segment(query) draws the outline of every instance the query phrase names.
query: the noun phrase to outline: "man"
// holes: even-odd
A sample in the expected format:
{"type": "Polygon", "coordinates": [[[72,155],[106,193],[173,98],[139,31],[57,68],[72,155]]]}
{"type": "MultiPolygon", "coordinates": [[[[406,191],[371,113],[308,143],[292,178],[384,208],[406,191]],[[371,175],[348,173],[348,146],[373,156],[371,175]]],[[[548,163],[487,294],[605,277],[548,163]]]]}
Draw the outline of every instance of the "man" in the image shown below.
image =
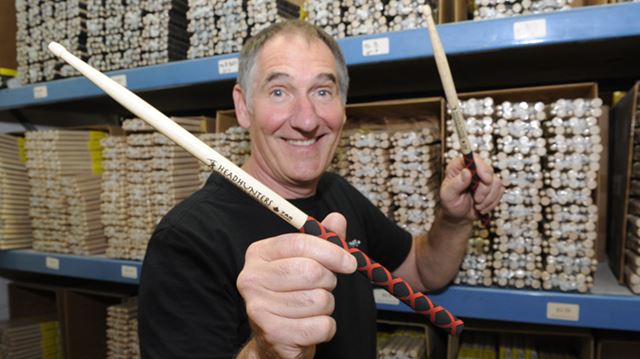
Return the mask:
{"type": "MultiPolygon", "coordinates": [[[[144,263],[139,294],[139,332],[143,358],[313,358],[375,358],[375,311],[371,285],[364,276],[352,273],[357,269],[354,258],[341,248],[316,237],[298,233],[288,224],[216,174],[211,176],[206,186],[172,210],[158,226],[150,242],[144,263]]],[[[335,151],[344,122],[348,75],[340,50],[330,37],[312,25],[297,21],[275,24],[250,40],[242,50],[237,84],[232,92],[239,124],[251,130],[252,156],[242,168],[311,216],[323,220],[323,224],[345,238],[358,240],[360,249],[420,290],[435,289],[446,285],[456,273],[465,250],[473,219],[495,207],[504,190],[488,165],[478,160],[481,183],[473,199],[467,192],[472,177],[459,158],[449,166],[440,191],[442,209],[428,236],[414,238],[389,220],[341,177],[325,172],[335,151]]]]}

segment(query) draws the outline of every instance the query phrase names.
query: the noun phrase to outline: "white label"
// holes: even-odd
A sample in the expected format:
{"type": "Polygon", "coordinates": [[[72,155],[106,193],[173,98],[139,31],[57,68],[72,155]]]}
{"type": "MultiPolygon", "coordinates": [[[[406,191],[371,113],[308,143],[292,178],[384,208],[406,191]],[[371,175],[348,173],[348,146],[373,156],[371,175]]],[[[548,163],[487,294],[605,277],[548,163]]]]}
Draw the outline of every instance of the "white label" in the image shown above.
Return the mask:
{"type": "Polygon", "coordinates": [[[46,257],[45,260],[45,264],[47,268],[55,270],[59,270],[60,266],[60,263],[58,258],[52,257],[46,257]]]}
{"type": "Polygon", "coordinates": [[[219,60],[218,63],[218,68],[219,74],[224,74],[237,73],[238,71],[239,59],[236,57],[227,59],[219,60]]]}
{"type": "Polygon", "coordinates": [[[538,19],[534,20],[515,22],[513,26],[514,40],[526,40],[536,38],[546,37],[547,33],[546,20],[544,19],[538,19]]]}
{"type": "Polygon", "coordinates": [[[45,98],[48,97],[48,91],[47,86],[35,86],[33,89],[33,95],[35,99],[45,98]]]}
{"type": "Polygon", "coordinates": [[[580,306],[576,304],[559,303],[551,302],[547,302],[547,319],[552,319],[572,321],[578,321],[579,319],[580,306]]]}
{"type": "Polygon", "coordinates": [[[110,77],[111,79],[119,84],[124,87],[127,87],[127,77],[125,74],[121,74],[119,75],[115,75],[110,77]]]}
{"type": "Polygon", "coordinates": [[[121,276],[125,278],[136,279],[138,278],[138,272],[137,267],[128,265],[122,265],[121,268],[121,276]]]}
{"type": "Polygon", "coordinates": [[[389,293],[385,290],[377,288],[375,289],[374,290],[374,299],[376,303],[381,304],[385,304],[396,305],[400,304],[400,300],[396,298],[389,293]]]}
{"type": "Polygon", "coordinates": [[[362,41],[362,56],[369,56],[384,55],[389,53],[390,48],[389,41],[389,37],[381,37],[383,38],[370,39],[362,41]]]}

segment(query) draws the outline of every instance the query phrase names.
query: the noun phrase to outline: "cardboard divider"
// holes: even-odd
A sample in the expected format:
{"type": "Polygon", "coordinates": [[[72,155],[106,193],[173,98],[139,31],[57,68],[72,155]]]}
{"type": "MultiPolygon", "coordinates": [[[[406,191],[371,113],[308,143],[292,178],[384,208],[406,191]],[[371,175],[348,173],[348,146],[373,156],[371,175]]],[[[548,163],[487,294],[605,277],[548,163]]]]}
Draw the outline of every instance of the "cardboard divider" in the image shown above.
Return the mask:
{"type": "Polygon", "coordinates": [[[63,326],[62,326],[65,349],[65,356],[67,359],[82,358],[103,358],[107,356],[106,343],[106,329],[107,307],[112,305],[121,303],[125,296],[117,294],[102,292],[98,292],[76,289],[68,289],[63,291],[62,302],[65,309],[64,314],[63,326]]]}
{"type": "Polygon", "coordinates": [[[630,195],[631,177],[633,158],[634,130],[637,118],[638,98],[640,94],[640,82],[637,82],[618,103],[611,111],[610,132],[611,143],[610,147],[611,155],[611,161],[609,171],[609,184],[608,188],[609,202],[609,218],[607,252],[610,265],[614,274],[620,283],[624,283],[625,252],[627,236],[628,203],[630,195]]]}
{"type": "MultiPolygon", "coordinates": [[[[418,332],[424,332],[425,346],[424,358],[432,358],[434,351],[434,337],[437,335],[433,327],[426,324],[422,324],[409,321],[398,321],[387,319],[377,319],[378,327],[378,332],[383,332],[390,328],[392,331],[405,329],[410,330],[414,330],[418,332]]],[[[400,354],[397,355],[400,357],[400,354]]]]}

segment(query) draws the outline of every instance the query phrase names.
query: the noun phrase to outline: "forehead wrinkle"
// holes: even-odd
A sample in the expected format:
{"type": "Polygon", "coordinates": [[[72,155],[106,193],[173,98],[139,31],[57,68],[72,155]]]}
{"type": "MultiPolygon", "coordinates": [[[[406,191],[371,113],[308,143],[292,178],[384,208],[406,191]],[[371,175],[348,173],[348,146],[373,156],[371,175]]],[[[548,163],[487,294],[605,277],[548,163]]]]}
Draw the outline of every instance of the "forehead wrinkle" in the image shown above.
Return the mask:
{"type": "Polygon", "coordinates": [[[337,78],[335,74],[331,73],[321,73],[316,76],[316,80],[320,82],[328,81],[334,84],[337,84],[337,78]]]}
{"type": "Polygon", "coordinates": [[[270,73],[269,73],[265,80],[265,83],[269,83],[273,81],[278,80],[290,79],[292,77],[288,74],[283,72],[272,72],[270,73]]]}

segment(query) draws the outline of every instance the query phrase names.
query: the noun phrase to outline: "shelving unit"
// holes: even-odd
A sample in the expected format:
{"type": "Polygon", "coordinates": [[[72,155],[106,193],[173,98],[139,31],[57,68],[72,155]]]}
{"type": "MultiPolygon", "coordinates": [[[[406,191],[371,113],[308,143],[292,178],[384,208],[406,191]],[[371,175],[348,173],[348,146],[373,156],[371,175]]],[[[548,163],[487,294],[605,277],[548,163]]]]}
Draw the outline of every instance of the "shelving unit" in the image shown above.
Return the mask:
{"type": "MultiPolygon", "coordinates": [[[[640,76],[640,2],[581,8],[549,14],[439,25],[438,29],[449,58],[458,89],[462,91],[578,81],[597,81],[603,88],[629,88],[640,76]]],[[[566,293],[459,286],[452,286],[431,298],[461,317],[560,325],[640,331],[640,324],[630,318],[640,318],[640,297],[621,293],[599,295],[597,278],[594,294],[583,295],[566,293]]],[[[349,98],[353,103],[365,99],[433,95],[442,95],[426,29],[342,39],[338,42],[345,54],[352,80],[349,98]]],[[[163,111],[200,114],[232,106],[231,90],[237,66],[237,53],[108,73],[163,111]]],[[[0,121],[14,122],[21,118],[36,123],[59,125],[69,117],[101,121],[127,114],[124,110],[84,78],[70,78],[25,86],[20,88],[0,90],[0,121]]],[[[28,250],[0,251],[0,269],[131,284],[138,283],[142,262],[35,252],[28,250]]],[[[378,304],[381,310],[409,311],[404,305],[378,304]]]]}
{"type": "MultiPolygon", "coordinates": [[[[630,78],[639,78],[640,46],[640,3],[624,3],[611,5],[587,7],[547,14],[437,25],[459,91],[540,84],[552,79],[556,82],[583,81],[621,81],[631,84],[630,78]]],[[[349,95],[350,101],[379,96],[401,96],[410,93],[442,94],[426,29],[405,31],[347,38],[338,40],[350,68],[351,86],[349,95]]],[[[238,53],[199,59],[179,61],[170,63],[107,73],[164,111],[192,111],[215,108],[228,108],[232,106],[231,89],[237,68],[238,53]],[[181,96],[175,96],[175,89],[180,89],[181,96]]],[[[16,121],[10,111],[53,110],[58,113],[79,112],[124,114],[125,110],[104,95],[98,88],[82,77],[77,77],[29,85],[20,88],[0,90],[0,121],[16,121]]],[[[48,121],[55,121],[55,114],[48,121]]]]}

